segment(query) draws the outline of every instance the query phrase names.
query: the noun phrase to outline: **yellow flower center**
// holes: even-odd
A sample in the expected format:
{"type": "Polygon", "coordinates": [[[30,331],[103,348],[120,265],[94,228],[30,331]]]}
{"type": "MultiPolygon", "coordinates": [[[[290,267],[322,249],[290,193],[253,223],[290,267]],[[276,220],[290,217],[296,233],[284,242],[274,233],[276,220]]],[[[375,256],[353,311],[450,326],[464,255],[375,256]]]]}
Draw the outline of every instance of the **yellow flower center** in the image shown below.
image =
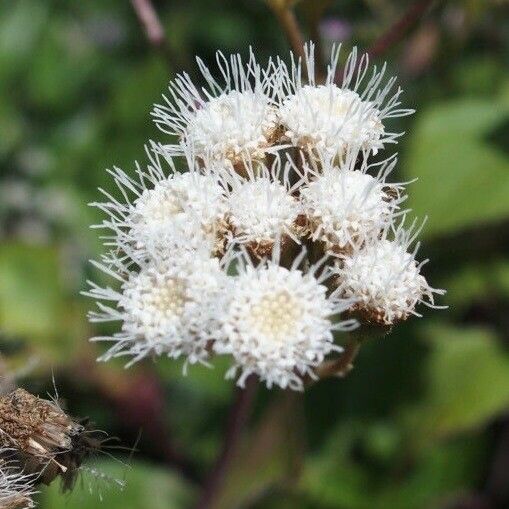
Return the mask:
{"type": "Polygon", "coordinates": [[[275,342],[283,342],[287,336],[291,334],[294,330],[302,308],[291,294],[284,290],[276,293],[264,295],[257,303],[252,306],[250,317],[253,327],[261,336],[275,342]]]}

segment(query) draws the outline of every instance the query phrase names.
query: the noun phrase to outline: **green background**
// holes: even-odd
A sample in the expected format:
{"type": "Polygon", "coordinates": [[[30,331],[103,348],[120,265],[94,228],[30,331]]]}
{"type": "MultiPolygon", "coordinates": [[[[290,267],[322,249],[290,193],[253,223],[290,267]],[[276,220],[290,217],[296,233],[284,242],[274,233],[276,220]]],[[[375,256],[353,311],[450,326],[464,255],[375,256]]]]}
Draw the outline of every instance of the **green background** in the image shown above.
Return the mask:
{"type": "MultiPolygon", "coordinates": [[[[399,325],[389,336],[366,344],[347,379],[324,381],[299,396],[260,389],[249,429],[217,505],[221,508],[306,509],[501,509],[509,507],[509,109],[509,6],[502,0],[439,1],[401,41],[383,55],[405,89],[404,104],[417,110],[414,116],[398,120],[392,125],[408,133],[396,148],[400,155],[397,179],[420,179],[409,187],[409,205],[418,217],[429,216],[420,255],[432,261],[423,270],[434,287],[447,288],[446,311],[423,310],[425,316],[399,325]]],[[[79,508],[166,509],[191,507],[198,494],[200,481],[216,456],[234,387],[223,379],[225,365],[212,370],[194,367],[184,379],[180,364],[167,360],[142,364],[126,371],[120,364],[97,365],[94,360],[100,350],[86,341],[96,333],[84,316],[91,303],[79,296],[87,278],[102,279],[86,261],[100,253],[99,239],[88,227],[101,216],[86,203],[98,199],[97,187],[114,188],[104,169],[117,165],[129,171],[145,160],[143,145],[147,139],[164,139],[148,115],[174,73],[184,69],[196,77],[195,53],[212,65],[215,49],[246,54],[250,44],[262,61],[272,54],[286,54],[289,49],[275,18],[262,0],[196,0],[155,2],[168,36],[168,54],[150,46],[127,0],[3,0],[0,4],[0,350],[10,370],[19,375],[19,383],[39,394],[53,393],[52,375],[67,409],[75,415],[91,417],[98,427],[119,438],[125,449],[112,446],[87,464],[73,493],[62,495],[57,484],[42,490],[38,500],[42,509],[79,508]]],[[[335,40],[365,49],[398,18],[410,2],[391,0],[301,0],[295,8],[307,35],[320,31],[325,49],[335,40]]]]}

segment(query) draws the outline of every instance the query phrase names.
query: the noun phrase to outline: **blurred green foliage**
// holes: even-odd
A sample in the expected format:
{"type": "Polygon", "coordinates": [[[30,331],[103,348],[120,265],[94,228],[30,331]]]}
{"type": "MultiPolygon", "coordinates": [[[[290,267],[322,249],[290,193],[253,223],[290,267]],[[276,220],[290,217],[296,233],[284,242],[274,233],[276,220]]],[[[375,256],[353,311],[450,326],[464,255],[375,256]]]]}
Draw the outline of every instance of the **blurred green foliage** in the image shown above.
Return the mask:
{"type": "MultiPolygon", "coordinates": [[[[398,127],[408,132],[400,145],[400,181],[420,179],[409,187],[409,205],[418,217],[430,216],[423,233],[422,256],[433,258],[425,272],[435,286],[448,288],[448,311],[425,312],[422,320],[412,319],[387,337],[365,345],[349,378],[322,382],[302,396],[260,392],[250,433],[236,459],[218,508],[251,507],[269,509],[407,509],[471,507],[460,503],[482,497],[490,508],[509,507],[509,500],[497,484],[509,453],[503,433],[509,430],[509,256],[509,68],[509,20],[503,17],[503,1],[442,1],[387,57],[391,71],[401,77],[406,104],[417,109],[415,117],[398,120],[398,127]]],[[[90,304],[78,295],[94,268],[86,261],[99,253],[99,241],[89,226],[100,218],[86,203],[98,199],[97,186],[113,190],[104,168],[118,165],[127,170],[144,161],[143,142],[164,137],[152,124],[148,113],[175,72],[185,69],[195,76],[194,54],[212,63],[215,50],[246,52],[251,44],[262,59],[288,50],[280,29],[262,0],[200,0],[155,2],[168,35],[172,61],[148,44],[128,1],[112,0],[65,2],[57,0],[3,0],[0,11],[0,349],[14,369],[32,366],[23,382],[41,394],[50,389],[53,372],[60,394],[75,415],[88,415],[130,448],[143,427],[138,453],[111,450],[127,467],[100,458],[85,472],[73,495],[60,495],[55,485],[40,494],[40,508],[185,508],[198,496],[197,481],[216,457],[233,384],[223,380],[225,365],[214,369],[192,368],[186,378],[181,377],[181,364],[163,361],[123,371],[120,365],[95,366],[94,359],[99,350],[86,341],[96,333],[84,316],[90,304]],[[109,476],[128,481],[123,492],[114,481],[100,483],[109,476]]],[[[343,39],[345,46],[367,47],[408,3],[395,0],[299,1],[296,10],[308,33],[322,33],[325,51],[333,40],[343,39]],[[321,26],[316,26],[316,8],[324,11],[321,26]]]]}
{"type": "Polygon", "coordinates": [[[66,495],[60,493],[57,485],[52,486],[42,497],[43,505],[55,509],[74,507],[78,509],[93,509],[99,506],[111,508],[131,506],[146,509],[176,509],[187,506],[192,499],[189,488],[171,472],[139,462],[127,466],[116,463],[111,460],[107,461],[103,460],[91,465],[87,473],[87,480],[83,482],[81,488],[66,495]]]}

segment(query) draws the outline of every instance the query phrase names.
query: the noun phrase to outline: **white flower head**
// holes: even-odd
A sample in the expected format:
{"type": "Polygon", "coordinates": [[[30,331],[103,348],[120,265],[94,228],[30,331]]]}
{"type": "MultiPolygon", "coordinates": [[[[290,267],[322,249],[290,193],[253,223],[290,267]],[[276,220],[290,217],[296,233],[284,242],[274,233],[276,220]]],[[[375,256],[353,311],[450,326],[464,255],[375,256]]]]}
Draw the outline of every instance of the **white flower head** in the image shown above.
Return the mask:
{"type": "Polygon", "coordinates": [[[102,270],[122,281],[120,293],[108,287],[101,288],[91,282],[91,290],[85,294],[98,300],[99,312],[91,312],[89,316],[92,322],[122,321],[121,331],[110,337],[99,337],[94,340],[112,341],[115,343],[100,360],[108,360],[113,357],[124,356],[132,356],[131,364],[151,354],[158,355],[166,355],[173,358],[186,357],[186,364],[205,363],[208,356],[208,345],[217,333],[217,316],[221,308],[221,302],[227,293],[228,278],[216,258],[201,257],[194,253],[187,252],[174,258],[155,260],[141,265],[139,272],[132,272],[127,276],[121,277],[104,265],[96,264],[102,270]],[[115,304],[114,308],[100,301],[109,301],[115,304]]]}
{"type": "Polygon", "coordinates": [[[421,274],[421,269],[427,260],[418,263],[415,258],[419,246],[418,243],[413,251],[409,251],[409,247],[414,241],[420,230],[414,232],[415,222],[407,231],[402,227],[385,230],[382,238],[373,240],[351,254],[338,260],[336,271],[339,292],[345,298],[356,299],[355,308],[369,321],[385,325],[391,325],[406,318],[411,315],[422,316],[415,311],[417,304],[424,304],[429,307],[440,308],[434,305],[434,294],[443,295],[445,291],[432,288],[421,274]],[[393,239],[389,238],[392,229],[393,239]]]}
{"type": "Polygon", "coordinates": [[[213,237],[215,223],[223,217],[225,210],[223,192],[214,176],[200,174],[194,171],[184,173],[175,173],[167,179],[160,182],[152,189],[145,190],[142,194],[133,204],[130,219],[131,223],[130,234],[139,248],[150,246],[164,245],[169,235],[174,236],[180,234],[191,244],[198,242],[202,243],[213,237]]]}
{"type": "MultiPolygon", "coordinates": [[[[277,129],[274,94],[274,67],[272,63],[263,71],[251,50],[248,62],[243,62],[239,54],[231,55],[229,61],[220,51],[216,55],[216,61],[224,82],[220,84],[213,76],[202,60],[198,58],[197,63],[208,87],[203,88],[195,86],[187,74],[178,75],[169,85],[170,97],[163,96],[164,104],[155,105],[152,114],[158,127],[165,133],[178,136],[180,142],[193,147],[196,157],[224,162],[226,159],[234,164],[240,164],[245,156],[260,160],[270,148],[277,129]]],[[[169,152],[181,154],[181,146],[168,144],[166,147],[169,152]]]]}
{"type": "Polygon", "coordinates": [[[299,242],[298,237],[299,228],[297,220],[301,211],[300,202],[292,194],[299,184],[291,185],[289,177],[290,165],[283,166],[278,156],[270,168],[260,164],[253,166],[252,162],[245,164],[246,172],[246,177],[231,172],[223,175],[224,187],[228,188],[226,222],[234,243],[246,245],[250,251],[259,257],[266,256],[271,252],[275,241],[280,238],[284,240],[291,237],[295,242],[299,242]]]}
{"type": "Polygon", "coordinates": [[[342,350],[334,344],[333,331],[349,329],[356,325],[354,321],[340,322],[335,318],[351,304],[327,295],[327,288],[323,283],[327,275],[317,276],[320,265],[313,266],[305,272],[297,268],[304,255],[300,255],[290,269],[282,267],[274,260],[264,262],[255,267],[245,258],[240,260],[238,268],[239,272],[232,285],[230,298],[221,315],[222,334],[214,345],[216,353],[233,355],[234,365],[226,376],[234,377],[240,369],[238,385],[243,386],[245,379],[254,372],[270,388],[274,385],[295,390],[302,390],[304,376],[314,377],[313,369],[320,364],[329,353],[342,350]]]}
{"type": "Polygon", "coordinates": [[[225,211],[225,200],[224,193],[214,173],[198,170],[191,155],[187,159],[188,172],[182,173],[177,171],[171,159],[163,157],[157,147],[153,144],[152,151],[147,150],[151,163],[143,173],[138,165],[138,181],[117,168],[110,171],[125,200],[119,201],[103,191],[110,200],[104,203],[94,204],[108,214],[109,218],[96,227],[110,229],[115,234],[111,237],[106,237],[107,245],[116,247],[120,244],[127,244],[141,252],[157,252],[162,253],[179,239],[182,246],[191,249],[205,249],[211,251],[216,250],[216,224],[223,218],[225,211]],[[163,169],[163,160],[167,160],[170,171],[168,176],[163,169]]]}
{"type": "Polygon", "coordinates": [[[35,506],[31,497],[35,494],[34,485],[35,478],[33,475],[25,474],[21,471],[17,462],[8,460],[13,451],[7,449],[0,449],[0,507],[4,509],[29,509],[35,506]]]}
{"type": "Polygon", "coordinates": [[[281,85],[281,103],[278,113],[279,122],[287,138],[295,145],[312,152],[319,150],[326,153],[331,157],[343,155],[350,147],[359,147],[375,154],[386,143],[395,143],[400,134],[388,132],[385,125],[385,119],[411,114],[413,110],[399,108],[399,98],[403,90],[399,88],[394,93],[395,78],[391,78],[384,84],[385,64],[379,71],[376,66],[370,68],[367,53],[358,58],[356,48],[349,54],[343,73],[342,85],[337,85],[340,47],[333,47],[325,83],[317,85],[314,66],[314,44],[305,47],[306,56],[305,60],[306,78],[303,78],[302,61],[296,63],[292,55],[292,66],[290,71],[280,62],[282,78],[278,81],[281,85]]]}
{"type": "Polygon", "coordinates": [[[320,168],[305,167],[305,177],[307,182],[300,190],[303,212],[307,219],[311,239],[324,241],[327,247],[335,251],[342,251],[361,246],[365,242],[377,237],[385,227],[393,221],[395,217],[401,214],[400,205],[405,198],[402,184],[390,184],[385,181],[396,164],[396,158],[392,157],[380,163],[368,165],[366,154],[362,157],[360,169],[354,169],[357,162],[357,151],[352,151],[339,165],[329,159],[321,159],[320,168]],[[368,170],[377,169],[376,176],[369,175],[368,170]]]}
{"type": "Polygon", "coordinates": [[[93,339],[114,343],[101,359],[127,356],[132,363],[150,355],[184,358],[185,364],[206,363],[211,353],[231,355],[234,363],[228,373],[241,387],[253,373],[269,386],[300,390],[329,354],[342,351],[334,342],[334,332],[348,330],[357,325],[356,320],[341,320],[341,313],[348,310],[379,324],[391,325],[412,315],[420,302],[434,308],[434,295],[444,291],[431,288],[420,272],[423,264],[415,260],[416,250],[408,251],[417,234],[395,225],[404,214],[405,183],[387,181],[397,161],[396,156],[370,164],[369,158],[388,143],[396,143],[401,133],[391,132],[386,120],[414,112],[400,106],[401,91],[393,77],[386,79],[386,67],[369,66],[368,55],[359,55],[354,47],[340,72],[339,47],[333,47],[325,79],[315,76],[313,43],[304,47],[304,59],[292,59],[290,67],[277,58],[261,68],[251,51],[248,60],[216,53],[219,79],[198,59],[203,85],[195,85],[185,72],[170,82],[168,95],[152,112],[156,125],[169,136],[163,145],[150,142],[148,167],[137,166],[135,177],[116,169],[109,171],[119,189],[120,199],[101,189],[107,200],[94,204],[108,215],[97,227],[108,230],[103,243],[111,250],[94,264],[119,282],[119,290],[92,283],[87,295],[97,300],[98,310],[89,314],[91,322],[121,322],[119,333],[93,339]],[[295,252],[303,238],[311,250],[295,252]]]}

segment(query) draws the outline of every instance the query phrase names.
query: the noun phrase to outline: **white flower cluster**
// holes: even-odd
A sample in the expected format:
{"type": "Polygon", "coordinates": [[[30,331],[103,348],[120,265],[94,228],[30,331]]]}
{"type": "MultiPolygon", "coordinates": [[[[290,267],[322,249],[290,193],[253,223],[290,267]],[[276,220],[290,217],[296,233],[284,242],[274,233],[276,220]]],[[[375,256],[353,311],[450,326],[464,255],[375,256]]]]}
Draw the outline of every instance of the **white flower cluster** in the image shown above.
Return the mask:
{"type": "Polygon", "coordinates": [[[335,342],[335,333],[351,329],[364,321],[389,326],[416,313],[415,306],[421,303],[434,307],[433,295],[442,291],[431,288],[419,271],[423,265],[415,260],[416,250],[409,250],[417,235],[403,228],[405,184],[389,181],[397,161],[395,156],[373,163],[369,159],[388,143],[396,143],[399,134],[388,131],[387,119],[412,113],[400,107],[401,88],[394,91],[395,78],[384,80],[385,69],[370,68],[367,56],[358,57],[355,50],[349,55],[342,73],[342,83],[337,85],[339,50],[333,49],[325,83],[315,82],[313,46],[309,45],[304,62],[293,60],[289,67],[279,58],[262,67],[251,54],[246,64],[237,54],[228,59],[218,52],[217,62],[224,84],[216,79],[201,60],[197,61],[207,87],[195,86],[187,74],[179,75],[169,86],[170,95],[152,113],[162,131],[174,137],[161,144],[152,142],[146,151],[150,162],[145,170],[138,165],[135,178],[116,168],[110,172],[119,189],[121,200],[102,190],[107,201],[94,204],[108,215],[98,227],[108,230],[103,243],[111,249],[96,265],[119,282],[116,288],[92,284],[87,294],[98,301],[98,310],[89,314],[92,322],[120,321],[120,332],[94,339],[114,342],[102,359],[128,355],[131,363],[153,354],[185,359],[185,364],[206,363],[212,355],[229,355],[233,363],[226,376],[236,377],[240,386],[253,373],[270,386],[300,390],[328,355],[342,350],[335,342]]]}

